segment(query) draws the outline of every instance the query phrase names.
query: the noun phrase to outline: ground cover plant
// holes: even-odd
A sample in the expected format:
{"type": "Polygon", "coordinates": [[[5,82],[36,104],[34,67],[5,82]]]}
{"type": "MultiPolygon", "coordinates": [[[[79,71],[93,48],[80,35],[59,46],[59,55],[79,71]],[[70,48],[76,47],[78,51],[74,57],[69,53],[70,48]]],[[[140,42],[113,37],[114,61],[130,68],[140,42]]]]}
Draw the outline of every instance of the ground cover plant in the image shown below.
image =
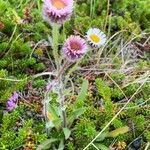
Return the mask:
{"type": "Polygon", "coordinates": [[[97,149],[102,150],[146,150],[150,149],[150,77],[150,19],[150,0],[84,0],[22,0],[0,0],[0,150],[59,150],[93,150],[97,149]]]}

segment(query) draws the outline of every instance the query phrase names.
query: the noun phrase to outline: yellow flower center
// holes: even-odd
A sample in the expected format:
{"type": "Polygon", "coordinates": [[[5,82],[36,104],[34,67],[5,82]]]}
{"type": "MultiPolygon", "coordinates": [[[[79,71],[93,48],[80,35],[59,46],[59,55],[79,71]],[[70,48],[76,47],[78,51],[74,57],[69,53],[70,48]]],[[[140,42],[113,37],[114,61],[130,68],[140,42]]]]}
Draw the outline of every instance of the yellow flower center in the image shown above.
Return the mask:
{"type": "Polygon", "coordinates": [[[99,43],[100,41],[100,39],[97,35],[93,34],[91,35],[90,36],[91,40],[96,43],[99,43]]]}
{"type": "Polygon", "coordinates": [[[61,0],[52,0],[52,4],[55,8],[60,9],[62,9],[66,7],[66,4],[61,0]]]}

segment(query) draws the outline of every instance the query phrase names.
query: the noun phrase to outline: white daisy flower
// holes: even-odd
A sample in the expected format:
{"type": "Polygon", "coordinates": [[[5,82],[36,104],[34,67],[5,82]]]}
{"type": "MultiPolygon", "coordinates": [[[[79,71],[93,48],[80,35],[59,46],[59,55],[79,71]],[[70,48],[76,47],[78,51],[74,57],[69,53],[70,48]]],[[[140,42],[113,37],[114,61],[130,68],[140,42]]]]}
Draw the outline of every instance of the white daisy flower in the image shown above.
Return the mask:
{"type": "Polygon", "coordinates": [[[93,45],[95,47],[99,47],[105,44],[106,42],[106,36],[100,29],[96,28],[90,28],[87,32],[86,36],[89,43],[93,45]]]}

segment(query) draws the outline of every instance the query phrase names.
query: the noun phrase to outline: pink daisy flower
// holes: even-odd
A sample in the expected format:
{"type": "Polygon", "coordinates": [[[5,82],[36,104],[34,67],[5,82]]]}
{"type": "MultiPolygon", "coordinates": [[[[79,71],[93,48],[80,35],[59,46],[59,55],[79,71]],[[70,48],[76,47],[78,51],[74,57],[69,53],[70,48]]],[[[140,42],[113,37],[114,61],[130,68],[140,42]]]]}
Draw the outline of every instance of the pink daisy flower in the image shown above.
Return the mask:
{"type": "Polygon", "coordinates": [[[62,52],[63,54],[68,60],[73,62],[81,58],[82,58],[82,56],[86,53],[88,48],[86,44],[86,41],[82,38],[79,36],[75,36],[71,35],[66,41],[62,49],[62,52]]]}
{"type": "Polygon", "coordinates": [[[61,24],[68,20],[69,20],[73,10],[73,0],[44,0],[43,11],[43,17],[47,22],[52,23],[56,23],[61,24]]]}

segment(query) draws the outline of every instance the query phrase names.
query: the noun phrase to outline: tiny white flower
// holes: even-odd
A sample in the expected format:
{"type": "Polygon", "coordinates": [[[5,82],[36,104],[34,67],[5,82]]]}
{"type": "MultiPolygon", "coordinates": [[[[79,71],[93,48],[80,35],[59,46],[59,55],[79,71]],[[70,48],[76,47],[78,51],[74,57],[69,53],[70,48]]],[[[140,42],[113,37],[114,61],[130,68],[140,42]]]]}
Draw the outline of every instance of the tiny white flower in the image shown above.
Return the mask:
{"type": "Polygon", "coordinates": [[[96,28],[90,28],[87,32],[86,36],[87,40],[91,45],[95,47],[99,47],[105,44],[106,42],[106,36],[100,29],[96,28]]]}

